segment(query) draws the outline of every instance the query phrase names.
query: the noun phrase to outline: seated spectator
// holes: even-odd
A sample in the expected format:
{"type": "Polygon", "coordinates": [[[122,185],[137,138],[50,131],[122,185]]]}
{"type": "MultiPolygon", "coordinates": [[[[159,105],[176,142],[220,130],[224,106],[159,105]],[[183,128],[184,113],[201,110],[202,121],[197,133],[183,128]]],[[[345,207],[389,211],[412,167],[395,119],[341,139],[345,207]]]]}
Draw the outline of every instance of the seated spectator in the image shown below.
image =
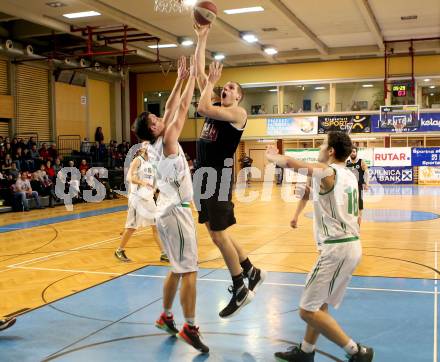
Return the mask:
{"type": "Polygon", "coordinates": [[[84,170],[86,171],[84,172],[87,172],[89,168],[90,168],[85,159],[82,159],[79,167],[80,172],[84,170]]]}
{"type": "Polygon", "coordinates": [[[35,161],[33,160],[29,149],[28,150],[27,148],[23,150],[22,165],[23,170],[27,171],[31,171],[31,172],[35,170],[35,161]]]}
{"type": "Polygon", "coordinates": [[[33,173],[31,181],[30,181],[32,189],[40,195],[45,196],[49,196],[49,207],[54,207],[54,200],[58,200],[58,199],[55,193],[54,186],[53,182],[49,178],[44,169],[44,165],[41,165],[41,169],[33,173]]]}
{"type": "Polygon", "coordinates": [[[23,211],[29,211],[29,206],[27,198],[32,197],[34,198],[38,209],[42,209],[38,192],[33,191],[26,171],[24,171],[17,180],[15,184],[15,192],[14,196],[18,201],[22,205],[20,205],[23,211]]]}
{"type": "Polygon", "coordinates": [[[16,162],[17,166],[17,169],[20,170],[22,169],[22,164],[23,158],[22,151],[21,147],[18,147],[16,150],[15,154],[13,156],[13,161],[16,162]]]}
{"type": "Polygon", "coordinates": [[[40,155],[37,149],[37,148],[36,144],[33,144],[30,150],[30,154],[32,159],[36,160],[40,158],[40,155]]]}
{"type": "Polygon", "coordinates": [[[19,146],[18,145],[18,139],[15,137],[14,137],[11,142],[11,147],[12,155],[15,155],[16,151],[19,146]]]}
{"type": "Polygon", "coordinates": [[[0,160],[3,160],[5,158],[6,154],[6,150],[4,145],[2,143],[0,146],[0,160]]]}
{"type": "Polygon", "coordinates": [[[58,156],[58,152],[57,147],[55,143],[52,143],[48,150],[49,155],[49,159],[53,162],[58,156]]]}
{"type": "Polygon", "coordinates": [[[27,146],[24,142],[23,138],[18,138],[18,148],[19,146],[22,150],[23,152],[24,148],[25,150],[27,146]]]}
{"type": "Polygon", "coordinates": [[[37,145],[36,140],[34,136],[32,136],[31,138],[30,136],[29,142],[28,140],[27,147],[28,149],[32,149],[33,146],[35,145],[35,146],[37,145]]]}
{"type": "MultiPolygon", "coordinates": [[[[92,181],[88,175],[87,177],[87,170],[85,169],[80,169],[81,176],[79,186],[81,200],[83,201],[83,192],[86,190],[90,190],[93,188],[88,184],[92,181]]],[[[93,176],[90,177],[93,178],[93,176]]]]}
{"type": "Polygon", "coordinates": [[[45,165],[45,170],[49,178],[53,181],[55,178],[56,173],[55,172],[54,168],[53,168],[50,160],[48,160],[45,165]]]}
{"type": "Polygon", "coordinates": [[[8,172],[15,180],[18,178],[20,171],[17,166],[17,164],[14,160],[14,162],[12,162],[11,167],[8,172]]]}
{"type": "Polygon", "coordinates": [[[55,159],[55,162],[53,166],[55,173],[55,175],[57,175],[59,171],[63,168],[63,166],[61,162],[61,160],[59,157],[55,159]]]}
{"type": "Polygon", "coordinates": [[[12,166],[12,158],[10,154],[6,154],[5,158],[4,159],[1,164],[1,171],[7,173],[8,173],[12,166]]]}
{"type": "Polygon", "coordinates": [[[68,163],[68,167],[75,167],[75,162],[72,160],[71,159],[68,163]]]}
{"type": "Polygon", "coordinates": [[[3,136],[0,135],[0,147],[4,145],[4,140],[3,136]]]}
{"type": "Polygon", "coordinates": [[[10,143],[7,141],[5,141],[5,154],[8,154],[12,156],[13,152],[12,153],[12,148],[11,143],[10,143]]]}
{"type": "Polygon", "coordinates": [[[4,201],[4,205],[13,205],[13,193],[12,189],[14,184],[15,184],[15,181],[11,175],[6,175],[2,173],[0,173],[0,199],[4,201]]]}
{"type": "Polygon", "coordinates": [[[48,151],[46,143],[43,143],[42,146],[39,151],[39,156],[45,161],[49,159],[50,158],[49,151],[48,151]]]}

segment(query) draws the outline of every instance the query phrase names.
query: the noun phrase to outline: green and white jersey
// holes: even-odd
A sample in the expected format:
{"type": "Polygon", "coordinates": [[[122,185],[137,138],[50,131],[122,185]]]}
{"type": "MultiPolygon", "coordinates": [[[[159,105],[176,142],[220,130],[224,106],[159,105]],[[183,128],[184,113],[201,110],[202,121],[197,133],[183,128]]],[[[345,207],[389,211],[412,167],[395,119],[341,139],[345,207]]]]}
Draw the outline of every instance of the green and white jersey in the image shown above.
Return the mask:
{"type": "Polygon", "coordinates": [[[136,195],[144,199],[153,199],[154,191],[151,189],[155,187],[156,179],[156,172],[153,164],[146,160],[142,156],[138,156],[134,159],[138,159],[140,162],[138,169],[136,171],[137,177],[138,179],[146,181],[152,188],[149,188],[143,187],[137,184],[129,183],[129,196],[136,195]]]}
{"type": "Polygon", "coordinates": [[[334,164],[329,165],[335,171],[335,183],[334,188],[326,192],[320,192],[321,177],[312,177],[312,183],[314,211],[314,229],[315,239],[320,250],[321,250],[324,244],[331,244],[358,240],[360,235],[359,230],[358,217],[359,213],[358,196],[358,181],[352,172],[344,166],[334,164]]]}

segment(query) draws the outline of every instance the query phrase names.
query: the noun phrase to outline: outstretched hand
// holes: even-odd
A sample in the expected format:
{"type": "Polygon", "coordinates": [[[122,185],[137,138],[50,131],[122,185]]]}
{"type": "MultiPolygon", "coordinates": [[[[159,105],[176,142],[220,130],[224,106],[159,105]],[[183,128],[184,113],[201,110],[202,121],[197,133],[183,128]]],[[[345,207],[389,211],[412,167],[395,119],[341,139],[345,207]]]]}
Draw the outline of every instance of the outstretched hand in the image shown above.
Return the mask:
{"type": "Polygon", "coordinates": [[[222,74],[223,65],[221,63],[217,62],[212,62],[210,65],[209,70],[208,81],[213,84],[215,85],[220,79],[222,74]]]}
{"type": "Polygon", "coordinates": [[[193,27],[198,38],[200,38],[207,37],[211,28],[211,24],[203,26],[198,24],[195,22],[193,27]]]}
{"type": "Polygon", "coordinates": [[[189,76],[190,72],[187,70],[186,65],[186,57],[184,56],[180,56],[177,63],[178,71],[178,78],[181,80],[186,80],[189,76]]]}
{"type": "Polygon", "coordinates": [[[277,156],[279,153],[278,148],[274,145],[268,145],[266,151],[266,157],[270,162],[274,162],[274,156],[277,156]]]}

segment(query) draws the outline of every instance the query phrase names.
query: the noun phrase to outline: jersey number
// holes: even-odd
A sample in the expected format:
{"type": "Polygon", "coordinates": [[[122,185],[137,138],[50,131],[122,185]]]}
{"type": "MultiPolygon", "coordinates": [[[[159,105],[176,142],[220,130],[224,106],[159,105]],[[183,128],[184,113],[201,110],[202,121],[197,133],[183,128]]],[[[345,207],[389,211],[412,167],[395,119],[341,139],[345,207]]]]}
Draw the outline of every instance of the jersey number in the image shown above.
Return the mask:
{"type": "Polygon", "coordinates": [[[358,197],[358,189],[348,188],[346,191],[348,195],[348,213],[355,216],[358,216],[359,212],[358,197]]]}

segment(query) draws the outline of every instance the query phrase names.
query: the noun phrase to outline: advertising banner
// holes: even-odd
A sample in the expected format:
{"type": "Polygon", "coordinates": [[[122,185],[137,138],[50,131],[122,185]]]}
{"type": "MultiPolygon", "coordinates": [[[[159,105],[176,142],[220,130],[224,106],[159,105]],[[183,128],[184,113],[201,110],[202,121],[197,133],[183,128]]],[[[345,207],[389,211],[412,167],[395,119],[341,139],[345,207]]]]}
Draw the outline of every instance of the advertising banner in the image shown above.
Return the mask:
{"type": "Polygon", "coordinates": [[[424,185],[440,185],[440,167],[420,166],[419,168],[418,183],[424,185]]]}
{"type": "Polygon", "coordinates": [[[374,156],[373,165],[376,166],[388,167],[403,166],[412,166],[411,159],[412,153],[410,147],[395,147],[393,148],[374,148],[374,156]]]}
{"type": "Polygon", "coordinates": [[[413,184],[413,171],[412,167],[370,167],[369,170],[370,179],[370,183],[375,184],[413,184]]]}
{"type": "Polygon", "coordinates": [[[440,147],[428,147],[424,148],[412,148],[412,166],[440,166],[440,147]]]}
{"type": "Polygon", "coordinates": [[[371,115],[342,115],[340,116],[322,116],[318,117],[318,134],[324,134],[330,131],[340,131],[354,133],[371,133],[371,115]]]}
{"type": "MultiPolygon", "coordinates": [[[[404,128],[402,132],[428,132],[432,131],[436,132],[440,132],[440,112],[436,113],[420,113],[420,127],[414,128],[413,127],[409,128],[404,128]]],[[[383,125],[381,128],[380,121],[380,115],[373,115],[371,118],[372,132],[394,132],[394,129],[388,127],[383,125]]]]}
{"type": "Polygon", "coordinates": [[[373,164],[374,156],[374,152],[372,148],[358,148],[358,157],[363,160],[364,160],[368,167],[372,166],[373,164]]]}
{"type": "MultiPolygon", "coordinates": [[[[306,149],[287,149],[284,153],[285,155],[305,162],[314,163],[318,161],[319,149],[311,148],[306,149]]],[[[307,177],[291,170],[286,169],[284,175],[286,182],[295,182],[306,183],[307,177]]]]}
{"type": "Polygon", "coordinates": [[[289,117],[271,118],[267,118],[267,135],[270,136],[300,135],[316,135],[318,127],[318,117],[289,117]]]}

